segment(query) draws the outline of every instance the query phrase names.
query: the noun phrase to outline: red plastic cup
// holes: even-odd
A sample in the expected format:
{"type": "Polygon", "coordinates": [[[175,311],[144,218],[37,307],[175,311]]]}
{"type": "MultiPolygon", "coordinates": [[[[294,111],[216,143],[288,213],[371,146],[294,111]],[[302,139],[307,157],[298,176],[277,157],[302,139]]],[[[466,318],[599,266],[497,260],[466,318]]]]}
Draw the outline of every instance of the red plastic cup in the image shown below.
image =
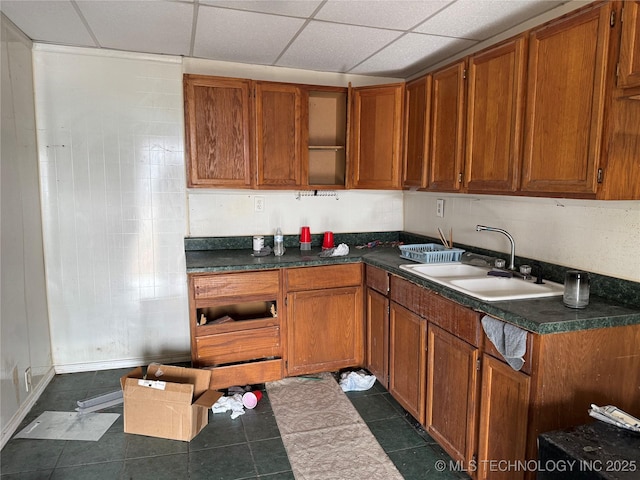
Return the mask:
{"type": "Polygon", "coordinates": [[[329,249],[334,247],[334,237],[333,232],[329,231],[325,231],[323,241],[322,248],[325,249],[329,249]]]}
{"type": "Polygon", "coordinates": [[[308,226],[303,226],[301,230],[300,241],[302,243],[310,243],[311,241],[310,227],[308,226]]]}
{"type": "Polygon", "coordinates": [[[260,390],[247,392],[243,395],[242,400],[244,406],[249,409],[253,409],[257,405],[258,401],[262,398],[262,392],[260,390]]]}

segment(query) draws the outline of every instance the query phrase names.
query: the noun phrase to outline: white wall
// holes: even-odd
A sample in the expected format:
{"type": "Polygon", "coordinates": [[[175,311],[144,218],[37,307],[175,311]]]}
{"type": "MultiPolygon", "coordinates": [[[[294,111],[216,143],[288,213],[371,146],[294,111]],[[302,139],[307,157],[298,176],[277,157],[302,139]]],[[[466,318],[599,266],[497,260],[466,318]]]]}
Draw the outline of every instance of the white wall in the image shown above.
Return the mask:
{"type": "Polygon", "coordinates": [[[37,45],[34,52],[36,103],[50,318],[54,362],[57,372],[86,370],[141,364],[158,358],[165,361],[189,358],[189,336],[183,239],[187,231],[183,149],[182,90],[180,58],[117,54],[92,50],[37,45]]]}
{"type": "Polygon", "coordinates": [[[333,191],[337,196],[298,196],[299,191],[243,191],[239,190],[201,191],[189,190],[190,236],[222,236],[263,234],[272,236],[279,225],[284,234],[294,235],[300,233],[300,226],[309,225],[312,233],[321,233],[327,230],[335,232],[373,232],[402,230],[403,192],[375,191],[333,191]],[[264,212],[255,212],[254,201],[256,196],[263,197],[264,212]]]}
{"type": "Polygon", "coordinates": [[[1,376],[0,393],[2,440],[3,445],[37,397],[52,375],[52,364],[45,283],[35,121],[32,74],[31,42],[0,14],[1,20],[1,131],[1,166],[0,171],[1,189],[1,268],[1,376]],[[27,392],[24,372],[30,366],[32,374],[31,391],[27,392]]]}
{"type": "MultiPolygon", "coordinates": [[[[265,212],[254,213],[252,191],[186,191],[183,132],[182,65],[179,58],[35,44],[34,58],[44,229],[53,359],[57,372],[80,371],[190,358],[190,352],[184,246],[184,236],[215,236],[271,234],[279,223],[286,233],[296,233],[304,222],[315,231],[398,230],[402,228],[402,192],[339,192],[337,197],[295,199],[295,192],[259,192],[265,199],[265,212]]],[[[215,62],[191,61],[191,71],[284,80],[285,71],[296,81],[341,84],[345,76],[215,62]]]]}
{"type": "Polygon", "coordinates": [[[516,245],[516,255],[633,281],[640,282],[640,201],[603,201],[475,195],[453,195],[424,192],[407,192],[404,198],[404,230],[437,237],[437,226],[446,231],[453,227],[455,242],[508,253],[510,249],[507,237],[498,233],[486,232],[476,232],[475,225],[480,224],[506,229],[514,238],[516,245]],[[436,202],[438,198],[445,199],[445,216],[441,218],[436,217],[436,202]]]}

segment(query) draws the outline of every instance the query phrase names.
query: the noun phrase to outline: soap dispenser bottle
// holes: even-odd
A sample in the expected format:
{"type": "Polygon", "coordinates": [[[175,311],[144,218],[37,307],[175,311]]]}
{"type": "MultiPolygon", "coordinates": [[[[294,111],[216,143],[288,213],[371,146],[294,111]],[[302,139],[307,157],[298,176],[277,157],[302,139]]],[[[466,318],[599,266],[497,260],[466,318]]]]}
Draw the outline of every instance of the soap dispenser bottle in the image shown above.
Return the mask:
{"type": "Polygon", "coordinates": [[[278,227],[275,234],[274,239],[274,255],[277,256],[282,256],[285,252],[284,241],[282,232],[280,227],[278,227]]]}

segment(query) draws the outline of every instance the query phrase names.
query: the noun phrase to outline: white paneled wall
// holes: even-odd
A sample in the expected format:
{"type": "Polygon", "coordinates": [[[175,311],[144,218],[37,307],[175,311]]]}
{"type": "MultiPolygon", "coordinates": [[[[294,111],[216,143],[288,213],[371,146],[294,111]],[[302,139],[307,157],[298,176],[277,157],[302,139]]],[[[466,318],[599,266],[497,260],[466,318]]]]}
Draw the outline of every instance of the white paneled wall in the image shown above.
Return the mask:
{"type": "Polygon", "coordinates": [[[502,228],[512,234],[516,243],[516,255],[629,280],[640,282],[640,201],[603,201],[475,195],[451,195],[420,192],[404,193],[404,230],[437,237],[437,226],[447,231],[452,227],[454,232],[454,242],[509,253],[509,243],[505,235],[489,232],[476,232],[475,225],[480,224],[502,228]],[[445,199],[445,214],[443,218],[436,217],[436,202],[438,198],[445,199]]]}
{"type": "Polygon", "coordinates": [[[34,53],[36,102],[44,225],[44,237],[54,365],[57,371],[91,370],[107,366],[132,365],[155,359],[169,360],[189,358],[189,336],[183,239],[187,230],[183,143],[182,69],[180,59],[104,53],[97,51],[38,45],[34,53]]]}
{"type": "Polygon", "coordinates": [[[53,375],[42,234],[33,85],[31,41],[0,14],[1,30],[1,126],[0,211],[1,253],[0,320],[1,328],[1,369],[0,400],[2,435],[0,445],[4,446],[36,400],[53,375]],[[28,381],[27,369],[31,372],[31,382],[28,381]]]}

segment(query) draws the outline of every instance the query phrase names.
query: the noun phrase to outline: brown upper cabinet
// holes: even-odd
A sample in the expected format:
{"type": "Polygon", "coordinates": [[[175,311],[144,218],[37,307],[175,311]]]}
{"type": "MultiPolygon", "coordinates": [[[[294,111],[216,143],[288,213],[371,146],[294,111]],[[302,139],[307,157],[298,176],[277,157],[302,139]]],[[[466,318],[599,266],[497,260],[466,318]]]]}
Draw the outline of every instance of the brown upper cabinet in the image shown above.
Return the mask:
{"type": "Polygon", "coordinates": [[[640,87],[640,1],[627,1],[623,3],[622,20],[624,27],[622,32],[618,72],[618,87],[640,87]]]}
{"type": "Polygon", "coordinates": [[[256,131],[257,185],[269,187],[295,187],[301,184],[300,140],[301,130],[301,97],[300,90],[296,85],[267,82],[256,82],[256,131]]]}
{"type": "Polygon", "coordinates": [[[350,188],[388,189],[401,189],[401,161],[402,119],[404,83],[379,86],[353,88],[352,124],[349,172],[350,188]]]}
{"type": "Polygon", "coordinates": [[[521,190],[529,194],[541,194],[577,196],[594,198],[596,193],[602,140],[605,100],[606,77],[612,28],[610,22],[613,3],[607,2],[559,19],[530,32],[528,83],[528,92],[525,127],[526,136],[521,190]]]}
{"type": "Polygon", "coordinates": [[[405,91],[405,135],[404,142],[405,146],[403,158],[403,187],[408,188],[412,187],[425,188],[428,182],[427,173],[427,161],[429,146],[431,88],[432,77],[428,75],[407,83],[405,91]]]}
{"type": "Polygon", "coordinates": [[[185,118],[188,182],[188,187],[259,188],[272,189],[311,188],[344,188],[348,154],[347,149],[348,88],[314,86],[186,74],[184,78],[185,118]]]}
{"type": "Polygon", "coordinates": [[[466,59],[432,73],[432,86],[430,148],[428,166],[428,190],[459,192],[462,185],[464,141],[465,107],[465,81],[466,59]]]}
{"type": "Polygon", "coordinates": [[[303,178],[307,178],[307,184],[315,188],[333,188],[344,187],[346,178],[346,169],[348,154],[348,144],[347,140],[349,95],[347,89],[339,87],[330,87],[311,86],[302,89],[302,121],[308,128],[302,128],[302,143],[307,147],[302,149],[303,178]]]}
{"type": "Polygon", "coordinates": [[[515,192],[519,185],[522,145],[522,128],[526,58],[526,36],[522,35],[469,57],[468,86],[465,168],[465,186],[468,192],[489,193],[515,192]]]}
{"type": "Polygon", "coordinates": [[[186,133],[185,138],[188,187],[211,187],[244,188],[251,187],[251,152],[252,146],[250,130],[251,116],[251,105],[250,100],[251,84],[250,80],[193,75],[184,75],[184,96],[186,133]]]}

